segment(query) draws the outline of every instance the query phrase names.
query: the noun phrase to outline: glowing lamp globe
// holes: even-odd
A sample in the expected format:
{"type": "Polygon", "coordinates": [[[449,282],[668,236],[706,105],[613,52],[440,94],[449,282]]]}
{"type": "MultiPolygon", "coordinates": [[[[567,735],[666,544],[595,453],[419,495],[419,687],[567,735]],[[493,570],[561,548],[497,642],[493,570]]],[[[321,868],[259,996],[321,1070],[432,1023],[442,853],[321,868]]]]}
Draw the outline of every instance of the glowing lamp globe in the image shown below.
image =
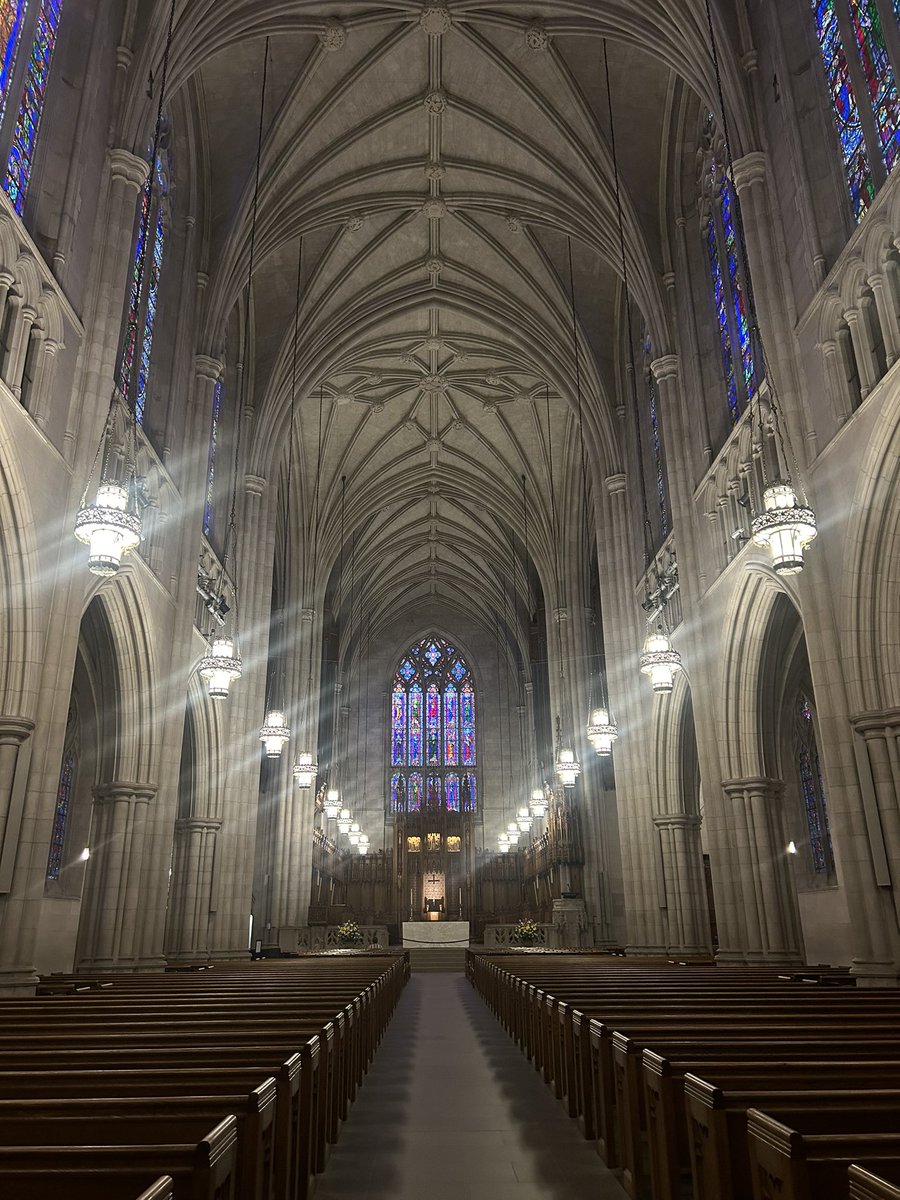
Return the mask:
{"type": "Polygon", "coordinates": [[[360,839],[357,845],[357,850],[359,855],[364,856],[368,854],[369,850],[369,839],[367,834],[361,834],[360,839]]]}
{"type": "Polygon", "coordinates": [[[110,577],[117,574],[123,555],[133,550],[141,543],[142,523],[139,514],[128,511],[128,489],[116,482],[105,481],[99,485],[95,503],[81,509],[77,514],[74,528],[75,538],[89,546],[88,569],[98,576],[110,577]]]}
{"type": "Polygon", "coordinates": [[[641,672],[649,677],[653,692],[660,694],[672,693],[674,684],[674,674],[682,668],[680,653],[675,650],[665,632],[661,628],[647,636],[639,662],[641,672]]]}
{"type": "Polygon", "coordinates": [[[574,788],[577,779],[581,772],[581,768],[574,751],[570,748],[562,747],[558,751],[556,761],[556,772],[564,788],[569,789],[574,788]]]}
{"type": "Polygon", "coordinates": [[[613,746],[618,736],[616,723],[611,721],[608,711],[603,708],[597,708],[592,711],[586,732],[588,739],[598,754],[602,756],[611,756],[613,746]]]}
{"type": "Polygon", "coordinates": [[[297,786],[304,789],[312,786],[318,773],[318,763],[310,752],[301,752],[298,756],[293,771],[297,786]]]}
{"type": "Polygon", "coordinates": [[[530,808],[532,816],[536,819],[542,819],[546,816],[547,808],[546,798],[543,789],[539,788],[535,788],[532,792],[530,802],[530,808]]]}
{"type": "Polygon", "coordinates": [[[340,810],[338,818],[337,825],[339,833],[344,834],[349,834],[352,821],[351,813],[349,809],[344,808],[340,810]]]}
{"type": "Polygon", "coordinates": [[[769,550],[773,558],[773,569],[778,574],[796,574],[803,570],[804,552],[817,535],[817,522],[813,509],[799,504],[795,493],[790,484],[780,483],[768,487],[763,494],[764,511],[754,518],[752,524],[752,537],[755,544],[769,550]]]}
{"type": "Polygon", "coordinates": [[[227,698],[231,684],[241,678],[242,664],[240,657],[236,654],[233,641],[227,637],[213,639],[209,654],[200,660],[199,673],[206,683],[210,697],[216,699],[227,698]]]}
{"type": "Polygon", "coordinates": [[[340,794],[336,789],[332,789],[327,792],[324,805],[324,811],[326,819],[331,820],[336,820],[339,816],[341,807],[340,802],[340,794]]]}
{"type": "Polygon", "coordinates": [[[517,811],[517,823],[519,830],[523,833],[529,832],[531,828],[533,819],[527,806],[522,806],[517,811]]]}
{"type": "Polygon", "coordinates": [[[270,758],[280,758],[283,749],[290,737],[290,731],[287,725],[285,714],[279,710],[270,710],[266,715],[264,724],[260,731],[259,736],[264,745],[266,756],[270,758]]]}
{"type": "Polygon", "coordinates": [[[507,827],[507,834],[510,845],[517,846],[518,844],[520,833],[517,822],[510,822],[507,827]]]}
{"type": "Polygon", "coordinates": [[[498,841],[498,849],[501,854],[509,854],[510,850],[510,844],[509,840],[503,840],[503,834],[498,841]]]}
{"type": "Polygon", "coordinates": [[[348,833],[350,844],[356,846],[359,844],[361,835],[361,828],[359,822],[352,822],[348,833]]]}

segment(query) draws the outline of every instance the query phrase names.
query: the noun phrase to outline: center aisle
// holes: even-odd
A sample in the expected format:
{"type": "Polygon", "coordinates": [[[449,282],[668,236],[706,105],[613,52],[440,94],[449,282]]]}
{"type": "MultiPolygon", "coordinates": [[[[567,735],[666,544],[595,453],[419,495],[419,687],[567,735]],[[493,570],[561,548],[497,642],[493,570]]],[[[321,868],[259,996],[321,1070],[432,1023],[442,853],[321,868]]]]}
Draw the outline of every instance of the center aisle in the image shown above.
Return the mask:
{"type": "Polygon", "coordinates": [[[461,973],[413,974],[315,1194],[317,1200],[475,1200],[623,1200],[626,1194],[515,1044],[504,1033],[461,973]]]}

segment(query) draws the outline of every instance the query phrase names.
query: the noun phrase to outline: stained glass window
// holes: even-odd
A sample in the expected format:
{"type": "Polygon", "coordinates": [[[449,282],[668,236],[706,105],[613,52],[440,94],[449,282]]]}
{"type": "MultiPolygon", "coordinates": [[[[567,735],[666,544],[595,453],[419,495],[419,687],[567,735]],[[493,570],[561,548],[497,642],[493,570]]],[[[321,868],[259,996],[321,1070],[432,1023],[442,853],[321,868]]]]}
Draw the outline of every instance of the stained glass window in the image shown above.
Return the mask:
{"type": "Polygon", "coordinates": [[[658,406],[658,393],[656,381],[651,368],[651,364],[654,356],[652,342],[649,336],[645,334],[643,341],[643,351],[648,391],[648,403],[647,408],[653,467],[660,513],[660,529],[662,540],[668,535],[669,527],[667,494],[658,406]]]}
{"type": "Polygon", "coordinates": [[[215,473],[219,431],[222,407],[223,389],[223,383],[220,378],[216,383],[214,388],[207,470],[207,481],[204,513],[203,532],[208,537],[212,535],[214,527],[215,473]]]}
{"type": "Polygon", "coordinates": [[[732,208],[732,190],[724,178],[721,187],[721,212],[729,279],[732,308],[739,341],[740,359],[747,396],[752,395],[754,388],[754,365],[750,331],[738,257],[737,239],[732,208]]]}
{"type": "Polygon", "coordinates": [[[469,666],[455,647],[437,637],[428,637],[408,651],[401,659],[393,680],[391,704],[390,806],[392,812],[415,812],[424,808],[475,811],[476,724],[475,692],[469,666]],[[403,768],[427,768],[427,775],[415,770],[408,774],[403,768]],[[460,765],[469,771],[462,779],[459,774],[460,765]]]}
{"type": "Polygon", "coordinates": [[[738,421],[740,415],[732,343],[725,290],[725,285],[719,258],[715,221],[710,217],[706,229],[706,236],[715,307],[719,329],[723,368],[728,404],[733,423],[738,421]]]}
{"type": "Polygon", "coordinates": [[[815,732],[812,707],[808,698],[800,691],[797,699],[795,719],[795,740],[797,768],[808,831],[810,852],[814,871],[818,874],[827,875],[835,869],[827,813],[825,791],[815,732]]]}
{"type": "Polygon", "coordinates": [[[849,0],[850,13],[858,52],[862,64],[880,146],[880,150],[886,171],[890,173],[900,152],[900,106],[894,73],[886,45],[877,0],[849,0]]]}
{"type": "Polygon", "coordinates": [[[133,397],[137,419],[142,424],[145,415],[152,358],[152,351],[158,308],[160,285],[166,246],[166,226],[164,213],[169,189],[168,172],[161,153],[141,192],[138,224],[130,273],[128,323],[120,373],[123,393],[129,398],[133,397]],[[141,262],[146,243],[148,252],[142,276],[141,262]],[[135,369],[137,373],[136,387],[134,377],[135,369]]]}
{"type": "Polygon", "coordinates": [[[61,872],[68,820],[75,773],[75,757],[74,752],[70,747],[64,755],[58,785],[56,805],[52,830],[46,878],[54,880],[58,879],[61,872]]]}
{"type": "Polygon", "coordinates": [[[23,95],[11,143],[4,187],[18,213],[22,214],[32,171],[36,144],[61,14],[62,0],[40,0],[40,4],[31,52],[26,72],[23,95]]]}
{"type": "Polygon", "coordinates": [[[23,24],[27,10],[27,0],[1,0],[0,5],[0,119],[5,111],[11,78],[15,65],[21,37],[23,24]]]}

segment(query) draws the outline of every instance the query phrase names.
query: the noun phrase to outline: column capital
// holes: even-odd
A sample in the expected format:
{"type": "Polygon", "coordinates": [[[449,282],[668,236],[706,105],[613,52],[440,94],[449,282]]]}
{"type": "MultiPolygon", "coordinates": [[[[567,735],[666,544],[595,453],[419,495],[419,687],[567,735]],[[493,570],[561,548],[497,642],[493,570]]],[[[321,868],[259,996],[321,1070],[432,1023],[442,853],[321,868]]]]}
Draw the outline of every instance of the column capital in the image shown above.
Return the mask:
{"type": "Polygon", "coordinates": [[[623,472],[615,475],[608,476],[605,481],[607,492],[611,495],[618,495],[624,493],[626,487],[627,477],[623,472]]]}
{"type": "Polygon", "coordinates": [[[531,681],[526,681],[523,686],[524,690],[527,695],[532,695],[534,690],[534,683],[531,681]]]}
{"type": "Polygon", "coordinates": [[[267,480],[260,476],[250,474],[246,474],[244,478],[245,487],[248,494],[260,497],[264,494],[268,486],[267,480]]]}
{"type": "Polygon", "coordinates": [[[558,623],[560,623],[568,620],[569,615],[567,607],[558,607],[553,610],[554,619],[558,623]]]}
{"type": "Polygon", "coordinates": [[[879,710],[854,715],[850,718],[850,722],[855,731],[867,740],[884,737],[888,732],[900,732],[900,709],[879,710]]]}
{"type": "Polygon", "coordinates": [[[658,383],[662,383],[677,378],[679,371],[679,356],[675,354],[670,354],[655,359],[650,363],[650,368],[654,376],[658,383]]]}
{"type": "Polygon", "coordinates": [[[121,180],[134,188],[135,192],[139,191],[144,185],[149,173],[149,163],[144,159],[123,148],[113,148],[108,151],[110,170],[113,179],[121,180]]]}
{"type": "Polygon", "coordinates": [[[96,785],[93,790],[94,799],[98,803],[112,803],[123,800],[134,803],[140,802],[149,803],[156,796],[158,789],[156,785],[122,781],[114,781],[96,785]]]}
{"type": "Polygon", "coordinates": [[[218,380],[222,372],[224,365],[221,360],[209,355],[201,354],[197,354],[194,359],[194,368],[196,376],[215,382],[218,380]]]}
{"type": "Polygon", "coordinates": [[[300,618],[301,622],[310,624],[314,621],[316,614],[316,609],[309,607],[307,608],[303,608],[300,612],[300,618]]]}
{"type": "Polygon", "coordinates": [[[15,716],[0,715],[0,744],[13,745],[21,745],[34,731],[35,723],[29,719],[15,716]]]}
{"type": "Polygon", "coordinates": [[[661,813],[652,815],[653,824],[658,828],[682,828],[688,830],[694,830],[699,829],[703,821],[699,814],[673,813],[674,814],[661,813]]]}
{"type": "Polygon", "coordinates": [[[733,163],[733,180],[735,188],[739,195],[747,188],[758,183],[763,183],[767,180],[768,171],[767,156],[761,151],[755,151],[747,154],[733,163]]]}
{"type": "Polygon", "coordinates": [[[175,828],[176,832],[217,831],[222,827],[223,821],[220,819],[198,818],[181,818],[175,821],[175,828]]]}
{"type": "Polygon", "coordinates": [[[748,794],[763,795],[772,800],[779,799],[784,792],[784,784],[782,780],[763,777],[750,777],[743,779],[724,780],[721,787],[730,798],[736,799],[748,794]]]}

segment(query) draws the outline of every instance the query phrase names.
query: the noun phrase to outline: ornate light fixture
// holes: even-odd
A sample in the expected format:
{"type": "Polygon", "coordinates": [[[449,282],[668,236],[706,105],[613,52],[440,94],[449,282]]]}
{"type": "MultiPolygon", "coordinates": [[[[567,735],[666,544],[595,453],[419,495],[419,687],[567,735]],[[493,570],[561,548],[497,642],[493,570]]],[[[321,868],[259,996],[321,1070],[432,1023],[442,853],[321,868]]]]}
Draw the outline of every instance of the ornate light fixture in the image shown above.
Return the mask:
{"type": "Polygon", "coordinates": [[[240,679],[242,672],[242,661],[235,651],[234,643],[230,637],[224,636],[213,640],[209,653],[200,660],[198,670],[202,679],[206,682],[209,696],[214,699],[222,699],[227,698],[231,684],[240,679]]]}
{"type": "Polygon", "coordinates": [[[547,804],[546,795],[544,789],[535,787],[532,791],[529,805],[532,816],[536,819],[544,819],[547,812],[547,804]]]}
{"type": "Polygon", "coordinates": [[[618,736],[618,731],[615,722],[611,721],[608,710],[602,706],[592,710],[586,732],[588,739],[598,754],[607,757],[611,755],[614,744],[618,736]]]}
{"type": "MultiPolygon", "coordinates": [[[[94,504],[86,505],[86,490],[74,527],[75,538],[89,546],[88,569],[95,575],[110,577],[117,573],[124,555],[137,548],[142,538],[142,520],[132,499],[132,488],[112,480],[105,480],[99,484],[94,504]]],[[[108,448],[109,428],[104,436],[104,457],[108,448]]],[[[133,478],[133,459],[129,473],[129,483],[133,478]]]]}
{"type": "Polygon", "coordinates": [[[298,787],[305,789],[312,787],[318,773],[318,763],[310,752],[300,752],[293,768],[293,774],[298,787]]]}
{"type": "Polygon", "coordinates": [[[573,789],[581,772],[581,767],[574,749],[570,745],[563,742],[561,720],[557,715],[557,746],[555,762],[556,773],[564,788],[573,789]]]}
{"type": "Polygon", "coordinates": [[[498,841],[498,849],[501,854],[508,854],[510,851],[510,840],[508,835],[504,833],[499,836],[498,841]]]}
{"type": "Polygon", "coordinates": [[[648,633],[640,659],[640,671],[649,677],[653,691],[658,694],[667,694],[673,691],[675,673],[682,669],[681,656],[673,646],[661,622],[655,630],[648,633]]]}
{"type": "MultiPolygon", "coordinates": [[[[789,432],[782,422],[775,383],[770,369],[765,370],[771,420],[781,451],[783,479],[769,485],[766,475],[766,460],[755,353],[751,358],[754,388],[748,387],[751,441],[755,407],[760,433],[760,463],[763,481],[762,501],[763,509],[752,520],[752,540],[756,545],[769,550],[772,555],[774,571],[778,574],[797,574],[803,570],[805,550],[817,536],[817,522],[814,510],[807,504],[801,483],[796,490],[790,475],[789,459],[799,477],[800,472],[789,441],[789,432]]],[[[740,197],[735,186],[733,190],[733,208],[744,279],[751,340],[755,339],[761,362],[768,368],[766,352],[759,320],[746,241],[746,234],[740,197]]],[[[722,83],[717,41],[710,3],[706,0],[705,6],[727,164],[727,188],[735,176],[729,124],[722,83]]]]}
{"type": "Polygon", "coordinates": [[[510,822],[507,826],[507,836],[510,846],[517,846],[520,835],[520,831],[516,822],[510,822]]]}
{"type": "Polygon", "coordinates": [[[528,807],[524,805],[519,807],[516,818],[518,827],[521,833],[526,834],[531,830],[533,819],[528,807]]]}
{"type": "Polygon", "coordinates": [[[352,822],[349,829],[348,834],[349,840],[351,845],[356,846],[359,844],[361,833],[361,825],[357,822],[352,822]]]}
{"type": "MultiPolygon", "coordinates": [[[[137,548],[142,538],[142,521],[135,492],[136,452],[138,417],[136,400],[127,396],[127,387],[116,385],[112,391],[107,417],[95,459],[82,496],[74,527],[75,538],[89,547],[88,570],[101,577],[114,577],[120,568],[122,557],[137,548]],[[124,452],[124,481],[113,478],[113,435],[116,416],[121,406],[126,424],[123,444],[115,448],[124,452]],[[87,499],[98,463],[100,467],[100,479],[95,500],[90,505],[87,499]]],[[[176,5],[172,0],[161,72],[157,117],[150,157],[151,178],[155,167],[162,137],[169,65],[176,5]]],[[[151,237],[149,233],[150,207],[146,206],[142,216],[141,245],[135,284],[137,295],[141,298],[151,237]]],[[[119,371],[120,381],[125,375],[126,358],[130,348],[138,346],[138,325],[142,306],[138,303],[130,314],[119,371]]],[[[136,392],[139,372],[131,369],[130,384],[136,392]]]]}
{"type": "Polygon", "coordinates": [[[817,536],[817,524],[814,512],[810,507],[800,504],[790,482],[770,485],[763,493],[764,511],[753,518],[752,525],[753,543],[769,550],[773,558],[773,569],[778,574],[790,575],[799,573],[803,568],[805,550],[817,536]]]}
{"type": "Polygon", "coordinates": [[[369,836],[363,832],[360,836],[357,846],[358,855],[364,856],[368,854],[369,850],[369,836]]]}
{"type": "Polygon", "coordinates": [[[336,820],[340,813],[341,808],[339,791],[335,789],[329,789],[326,794],[323,809],[326,819],[331,820],[336,820]]]}
{"type": "Polygon", "coordinates": [[[339,813],[337,820],[337,826],[339,833],[346,835],[350,832],[352,821],[352,816],[350,810],[346,808],[342,808],[339,813]]]}
{"type": "Polygon", "coordinates": [[[279,758],[285,745],[290,737],[290,731],[287,724],[284,712],[280,710],[269,710],[259,736],[264,745],[266,756],[270,758],[279,758]]]}

